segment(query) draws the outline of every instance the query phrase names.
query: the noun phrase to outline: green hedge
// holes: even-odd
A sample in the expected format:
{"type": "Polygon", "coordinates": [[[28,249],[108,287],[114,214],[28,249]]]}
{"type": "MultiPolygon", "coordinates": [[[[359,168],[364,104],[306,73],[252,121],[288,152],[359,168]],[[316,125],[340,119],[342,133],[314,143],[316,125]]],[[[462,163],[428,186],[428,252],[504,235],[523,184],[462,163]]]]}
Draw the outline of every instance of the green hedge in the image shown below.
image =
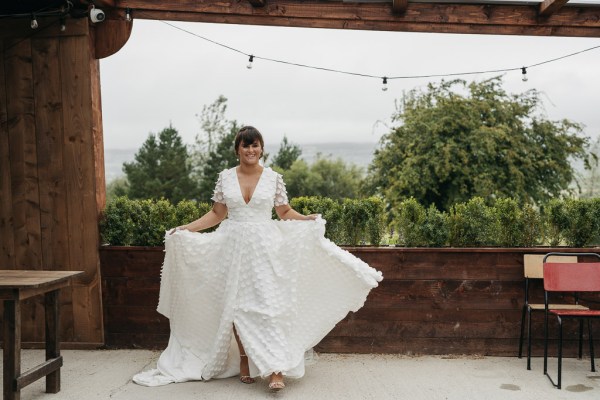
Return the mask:
{"type": "MultiPolygon", "coordinates": [[[[191,222],[210,210],[211,204],[191,201],[183,201],[174,206],[167,200],[132,200],[125,197],[119,197],[108,203],[100,223],[101,234],[103,243],[118,246],[159,246],[163,244],[165,230],[191,222]]],[[[338,202],[328,198],[310,197],[298,197],[291,201],[292,207],[302,214],[320,213],[327,220],[326,237],[339,244],[355,245],[368,243],[378,245],[382,242],[384,231],[383,213],[384,205],[379,198],[371,198],[358,200],[348,199],[338,202]]]]}
{"type": "Polygon", "coordinates": [[[118,246],[159,246],[163,244],[165,231],[170,228],[188,223],[198,218],[211,209],[211,205],[187,200],[182,201],[174,206],[167,200],[132,200],[126,197],[118,197],[108,203],[102,217],[100,224],[101,235],[103,243],[118,246]]]}
{"type": "MultiPolygon", "coordinates": [[[[553,200],[540,210],[528,204],[523,205],[510,198],[497,199],[492,205],[487,205],[483,199],[476,197],[464,203],[455,204],[448,212],[441,212],[433,206],[426,208],[413,198],[405,200],[397,209],[391,210],[390,232],[386,234],[385,205],[380,198],[334,200],[320,197],[298,197],[291,200],[291,206],[302,214],[320,213],[327,220],[326,237],[339,245],[384,244],[393,244],[411,247],[470,247],[489,246],[512,247],[532,247],[538,245],[584,247],[600,243],[600,199],[575,199],[553,200]]],[[[168,200],[131,200],[125,197],[118,197],[107,205],[100,224],[103,243],[114,245],[158,246],[163,244],[165,229],[191,222],[210,210],[211,204],[192,201],[183,201],[174,206],[168,200]]]]}
{"type": "Polygon", "coordinates": [[[497,199],[491,206],[487,205],[482,198],[476,197],[466,202],[456,204],[447,212],[441,212],[432,206],[427,210],[413,198],[403,201],[393,213],[392,228],[397,230],[397,238],[398,244],[409,247],[439,247],[443,246],[468,247],[496,246],[501,247],[531,247],[539,245],[582,247],[598,244],[600,240],[600,199],[576,199],[554,200],[548,203],[541,211],[528,204],[523,205],[510,198],[497,199]]]}

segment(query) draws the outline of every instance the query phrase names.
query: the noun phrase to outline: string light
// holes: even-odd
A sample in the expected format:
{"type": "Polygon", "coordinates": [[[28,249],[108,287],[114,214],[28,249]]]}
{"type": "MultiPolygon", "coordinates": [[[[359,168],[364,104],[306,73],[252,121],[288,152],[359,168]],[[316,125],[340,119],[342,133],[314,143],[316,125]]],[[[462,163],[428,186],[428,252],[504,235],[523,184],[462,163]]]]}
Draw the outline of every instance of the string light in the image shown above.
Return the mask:
{"type": "Polygon", "coordinates": [[[37,29],[39,26],[38,22],[34,13],[31,17],[31,21],[30,25],[32,29],[37,29]]]}
{"type": "Polygon", "coordinates": [[[132,20],[132,12],[130,8],[126,8],[125,13],[125,19],[127,22],[131,22],[132,20]]]}
{"type": "MultiPolygon", "coordinates": [[[[349,71],[339,70],[316,66],[257,56],[248,54],[240,50],[208,38],[182,28],[162,20],[160,22],[173,28],[232,51],[242,54],[249,57],[249,63],[246,68],[251,69],[254,58],[262,60],[293,66],[341,74],[370,78],[383,79],[383,84],[382,91],[387,91],[387,80],[402,79],[438,78],[495,73],[503,73],[521,70],[522,74],[522,81],[528,81],[526,73],[527,68],[535,67],[570,57],[586,52],[600,48],[600,45],[595,46],[579,51],[526,66],[510,68],[450,73],[422,75],[411,75],[386,77],[349,71]]],[[[141,15],[146,15],[142,11],[141,15]]]]}
{"type": "Polygon", "coordinates": [[[65,32],[66,30],[66,19],[63,17],[62,16],[59,20],[60,26],[60,30],[61,32],[65,32]]]}

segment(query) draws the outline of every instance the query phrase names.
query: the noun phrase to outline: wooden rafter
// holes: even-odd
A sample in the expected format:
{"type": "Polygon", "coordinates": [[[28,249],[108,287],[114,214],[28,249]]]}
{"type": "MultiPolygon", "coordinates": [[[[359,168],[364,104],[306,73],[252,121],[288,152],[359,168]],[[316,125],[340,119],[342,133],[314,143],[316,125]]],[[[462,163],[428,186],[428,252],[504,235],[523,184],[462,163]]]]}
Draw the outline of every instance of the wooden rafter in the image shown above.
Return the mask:
{"type": "Polygon", "coordinates": [[[266,4],[266,0],[248,0],[249,3],[254,7],[264,7],[266,4]]]}
{"type": "Polygon", "coordinates": [[[560,7],[546,18],[540,18],[538,5],[432,3],[408,3],[404,13],[396,15],[388,3],[371,2],[365,3],[354,3],[338,1],[269,0],[263,8],[255,8],[249,2],[236,0],[223,0],[218,2],[206,0],[116,0],[118,8],[132,8],[138,19],[156,19],[253,25],[262,25],[343,29],[454,33],[513,35],[600,37],[600,8],[588,6],[560,7]]]}
{"type": "Polygon", "coordinates": [[[402,14],[406,12],[408,5],[408,0],[393,0],[392,5],[392,9],[395,14],[402,14]]]}
{"type": "Polygon", "coordinates": [[[543,17],[547,17],[554,13],[563,7],[569,0],[545,0],[540,4],[539,11],[539,15],[543,17]]]}

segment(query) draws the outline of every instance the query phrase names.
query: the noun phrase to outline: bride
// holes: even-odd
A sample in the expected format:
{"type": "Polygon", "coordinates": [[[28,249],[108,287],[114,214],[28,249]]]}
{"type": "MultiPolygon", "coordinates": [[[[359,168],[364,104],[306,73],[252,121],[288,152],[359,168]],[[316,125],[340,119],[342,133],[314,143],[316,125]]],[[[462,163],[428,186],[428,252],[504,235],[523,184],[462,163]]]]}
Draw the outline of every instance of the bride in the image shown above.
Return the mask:
{"type": "Polygon", "coordinates": [[[197,220],[173,229],[165,238],[165,258],[163,266],[158,311],[170,319],[171,333],[167,349],[161,354],[155,369],[137,374],[133,379],[138,384],[154,386],[183,381],[230,377],[239,374],[242,383],[254,383],[256,377],[269,378],[269,389],[276,391],[285,388],[284,377],[299,378],[304,375],[304,354],[320,341],[350,311],[357,311],[364,303],[369,292],[383,279],[380,273],[324,237],[325,222],[318,214],[302,215],[290,207],[282,176],[259,163],[264,147],[264,141],[258,130],[247,125],[240,130],[235,139],[235,151],[239,160],[239,166],[220,172],[212,199],[214,203],[212,210],[197,220]],[[196,233],[219,224],[218,229],[210,233],[196,233]],[[273,206],[281,221],[271,220],[273,206]]]}

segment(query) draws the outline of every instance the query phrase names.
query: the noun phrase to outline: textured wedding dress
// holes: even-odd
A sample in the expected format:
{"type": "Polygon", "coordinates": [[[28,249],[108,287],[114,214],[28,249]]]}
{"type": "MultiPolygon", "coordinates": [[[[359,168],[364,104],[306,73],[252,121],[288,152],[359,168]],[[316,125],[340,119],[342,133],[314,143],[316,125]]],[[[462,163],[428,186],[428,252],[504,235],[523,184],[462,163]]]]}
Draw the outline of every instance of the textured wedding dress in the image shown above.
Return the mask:
{"type": "Polygon", "coordinates": [[[133,378],[136,383],[149,386],[194,380],[229,377],[239,373],[239,353],[233,333],[234,324],[249,360],[250,375],[265,377],[276,371],[290,377],[301,377],[304,373],[305,352],[313,347],[350,311],[356,311],[363,305],[369,292],[383,278],[380,273],[324,237],[325,221],[319,218],[313,221],[272,221],[272,207],[288,203],[283,177],[269,168],[264,168],[251,199],[247,204],[242,195],[236,171],[232,168],[220,172],[212,201],[226,204],[229,215],[213,233],[198,233],[182,230],[166,236],[158,311],[170,319],[171,333],[168,346],[159,358],[156,369],[140,373],[133,378]]]}

